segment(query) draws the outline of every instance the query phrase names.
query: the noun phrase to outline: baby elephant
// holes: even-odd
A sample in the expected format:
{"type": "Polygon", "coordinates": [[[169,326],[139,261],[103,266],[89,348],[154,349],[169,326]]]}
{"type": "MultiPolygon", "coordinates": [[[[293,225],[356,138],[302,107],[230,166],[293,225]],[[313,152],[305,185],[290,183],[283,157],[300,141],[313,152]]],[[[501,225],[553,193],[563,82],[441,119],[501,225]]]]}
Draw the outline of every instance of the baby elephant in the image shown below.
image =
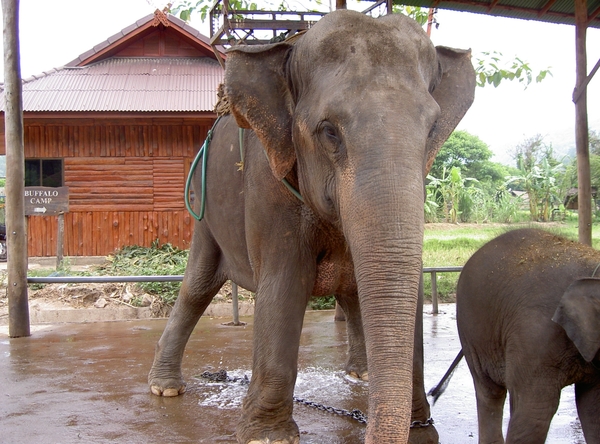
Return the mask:
{"type": "Polygon", "coordinates": [[[470,258],[462,271],[457,288],[457,320],[460,339],[475,384],[479,429],[479,443],[503,443],[502,426],[503,407],[507,390],[510,394],[510,418],[506,443],[544,443],[553,416],[558,408],[561,388],[574,383],[577,408],[587,444],[600,442],[600,276],[600,251],[538,229],[518,229],[504,234],[487,243],[470,258]]]}

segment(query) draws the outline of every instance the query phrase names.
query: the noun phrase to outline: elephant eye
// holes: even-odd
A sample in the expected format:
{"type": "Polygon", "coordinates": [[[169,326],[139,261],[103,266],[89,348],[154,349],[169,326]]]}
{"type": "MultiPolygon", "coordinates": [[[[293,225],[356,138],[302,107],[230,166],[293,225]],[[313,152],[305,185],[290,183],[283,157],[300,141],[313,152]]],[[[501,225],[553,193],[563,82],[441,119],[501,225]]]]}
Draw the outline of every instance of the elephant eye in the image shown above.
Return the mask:
{"type": "Polygon", "coordinates": [[[340,138],[338,134],[337,130],[334,125],[327,121],[322,121],[319,127],[319,131],[324,137],[327,141],[336,145],[340,144],[340,138]]]}

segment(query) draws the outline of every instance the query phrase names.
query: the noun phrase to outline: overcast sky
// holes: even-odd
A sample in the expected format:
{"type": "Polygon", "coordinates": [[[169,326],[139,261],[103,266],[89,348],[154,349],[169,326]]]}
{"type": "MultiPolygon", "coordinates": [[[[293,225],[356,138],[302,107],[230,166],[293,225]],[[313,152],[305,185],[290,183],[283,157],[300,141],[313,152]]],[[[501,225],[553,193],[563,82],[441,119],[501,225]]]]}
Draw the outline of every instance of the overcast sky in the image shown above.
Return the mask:
{"type": "MultiPolygon", "coordinates": [[[[511,163],[510,151],[524,139],[540,133],[545,141],[562,150],[574,145],[574,106],[571,99],[575,80],[575,28],[571,26],[502,18],[440,10],[436,17],[440,27],[433,31],[432,39],[436,45],[471,48],[475,57],[485,51],[498,51],[511,60],[516,55],[528,62],[536,71],[550,67],[553,75],[539,84],[532,84],[525,91],[522,85],[505,83],[498,87],[477,88],[475,103],[458,127],[480,137],[496,153],[493,160],[511,163]]],[[[20,0],[21,12],[20,27],[22,76],[26,78],[66,64],[94,46],[158,8],[162,9],[166,1],[150,0],[64,0],[60,1],[38,0],[20,0]]],[[[593,79],[588,88],[589,128],[600,132],[600,74],[593,79]]],[[[588,29],[588,72],[600,57],[600,30],[588,29]]],[[[194,19],[191,25],[208,35],[208,26],[194,19]]],[[[0,71],[3,79],[3,66],[0,71]]]]}

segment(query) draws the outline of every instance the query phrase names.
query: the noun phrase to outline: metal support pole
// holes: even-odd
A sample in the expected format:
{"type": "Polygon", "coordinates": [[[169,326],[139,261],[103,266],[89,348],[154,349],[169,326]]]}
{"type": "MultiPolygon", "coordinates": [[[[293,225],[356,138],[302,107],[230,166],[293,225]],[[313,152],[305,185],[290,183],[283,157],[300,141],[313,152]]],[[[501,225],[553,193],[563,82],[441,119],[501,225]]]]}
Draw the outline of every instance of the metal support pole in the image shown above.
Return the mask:
{"type": "Polygon", "coordinates": [[[232,282],[232,299],[233,319],[233,323],[236,327],[240,325],[239,316],[238,293],[238,286],[236,283],[232,282]]]}
{"type": "Polygon", "coordinates": [[[57,250],[56,255],[57,261],[56,266],[57,270],[60,269],[63,260],[64,248],[64,213],[62,212],[58,214],[57,243],[57,250]]]}
{"type": "Polygon", "coordinates": [[[435,271],[431,271],[431,280],[432,302],[432,310],[433,314],[437,314],[439,313],[438,306],[438,302],[437,281],[437,274],[435,271]]]}

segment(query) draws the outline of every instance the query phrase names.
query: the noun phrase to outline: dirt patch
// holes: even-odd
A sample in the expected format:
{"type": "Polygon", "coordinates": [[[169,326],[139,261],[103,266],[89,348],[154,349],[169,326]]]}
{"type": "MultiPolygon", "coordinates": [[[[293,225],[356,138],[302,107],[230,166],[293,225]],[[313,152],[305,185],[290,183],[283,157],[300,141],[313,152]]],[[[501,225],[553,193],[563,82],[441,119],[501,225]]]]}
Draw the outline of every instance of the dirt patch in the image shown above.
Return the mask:
{"type": "MultiPolygon", "coordinates": [[[[85,309],[93,309],[102,310],[127,307],[133,308],[148,307],[151,313],[151,317],[166,317],[170,314],[172,307],[166,304],[156,295],[147,293],[134,283],[94,283],[60,284],[42,284],[30,285],[28,292],[28,297],[31,309],[40,310],[85,309]]],[[[232,290],[231,283],[227,282],[219,291],[213,299],[213,304],[227,304],[232,302],[232,290]]],[[[8,305],[6,290],[6,275],[4,275],[0,296],[0,317],[7,313],[8,305]]],[[[245,289],[238,288],[238,297],[240,301],[253,301],[253,294],[245,289]]]]}

